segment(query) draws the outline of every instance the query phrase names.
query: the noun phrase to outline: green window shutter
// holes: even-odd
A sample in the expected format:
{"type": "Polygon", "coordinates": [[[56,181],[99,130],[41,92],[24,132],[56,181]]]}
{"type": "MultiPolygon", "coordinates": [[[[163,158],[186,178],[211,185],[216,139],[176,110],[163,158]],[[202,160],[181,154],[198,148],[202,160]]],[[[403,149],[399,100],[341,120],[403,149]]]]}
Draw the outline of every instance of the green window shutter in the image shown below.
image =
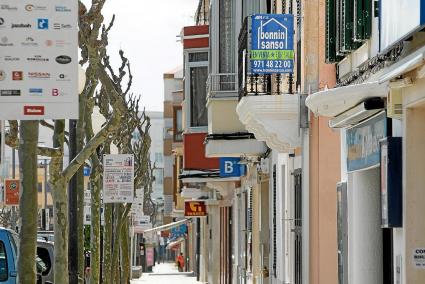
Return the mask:
{"type": "Polygon", "coordinates": [[[369,39],[371,35],[372,23],[372,0],[355,0],[355,26],[354,24],[355,32],[355,41],[363,41],[369,39]]]}
{"type": "Polygon", "coordinates": [[[364,25],[363,8],[363,4],[364,0],[355,0],[355,4],[354,11],[355,11],[354,22],[355,22],[354,27],[355,41],[360,41],[364,39],[364,25]]]}
{"type": "Polygon", "coordinates": [[[372,21],[373,1],[371,0],[363,0],[363,9],[364,29],[364,39],[368,39],[371,37],[372,31],[372,21]]]}
{"type": "Polygon", "coordinates": [[[343,4],[341,8],[342,8],[342,14],[341,12],[343,27],[342,42],[342,46],[341,51],[345,53],[355,49],[354,38],[354,0],[342,0],[343,4]]]}
{"type": "Polygon", "coordinates": [[[337,28],[336,19],[336,0],[326,0],[326,12],[325,39],[326,43],[325,50],[325,57],[326,63],[333,63],[337,61],[336,50],[337,47],[336,42],[336,32],[337,28]]]}

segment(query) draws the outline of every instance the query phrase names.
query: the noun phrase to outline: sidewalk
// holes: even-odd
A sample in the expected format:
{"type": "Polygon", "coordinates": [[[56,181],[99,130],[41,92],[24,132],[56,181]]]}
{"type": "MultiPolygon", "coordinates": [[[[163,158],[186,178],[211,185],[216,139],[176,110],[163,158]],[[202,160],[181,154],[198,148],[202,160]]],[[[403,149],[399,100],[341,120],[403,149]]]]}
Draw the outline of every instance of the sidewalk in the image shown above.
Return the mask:
{"type": "Polygon", "coordinates": [[[168,282],[166,281],[172,281],[172,284],[191,284],[202,283],[196,281],[196,277],[192,277],[192,273],[179,273],[174,263],[161,263],[163,264],[158,264],[153,268],[153,272],[144,273],[140,279],[134,280],[131,281],[131,284],[147,283],[152,284],[163,284],[168,282]]]}

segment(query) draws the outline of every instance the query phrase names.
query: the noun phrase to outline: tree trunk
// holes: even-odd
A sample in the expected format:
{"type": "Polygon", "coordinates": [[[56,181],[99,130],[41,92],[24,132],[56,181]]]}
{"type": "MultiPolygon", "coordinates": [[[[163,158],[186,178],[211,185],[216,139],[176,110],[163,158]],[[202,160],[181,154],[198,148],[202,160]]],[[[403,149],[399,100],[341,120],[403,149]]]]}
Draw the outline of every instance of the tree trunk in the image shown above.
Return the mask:
{"type": "Polygon", "coordinates": [[[101,203],[100,197],[101,187],[101,182],[100,178],[101,174],[99,170],[99,165],[93,165],[91,176],[91,227],[91,247],[90,276],[90,284],[98,284],[100,280],[100,245],[101,223],[101,217],[100,213],[101,203]]]}
{"type": "Polygon", "coordinates": [[[122,204],[115,204],[114,219],[113,236],[114,244],[113,242],[112,259],[112,264],[111,279],[113,279],[115,284],[116,283],[120,283],[118,281],[120,275],[119,272],[119,259],[120,237],[121,226],[122,224],[120,219],[123,211],[122,208],[122,204]]]}
{"type": "Polygon", "coordinates": [[[55,243],[54,256],[55,260],[54,271],[55,271],[54,276],[54,283],[69,284],[68,259],[68,225],[69,221],[68,216],[68,193],[66,180],[62,177],[53,184],[52,183],[54,206],[54,239],[55,243]]]}
{"type": "MultiPolygon", "coordinates": [[[[77,206],[78,228],[78,242],[79,246],[78,255],[78,267],[79,283],[84,284],[84,270],[85,266],[84,243],[84,166],[81,166],[80,170],[76,172],[77,193],[77,206]]],[[[85,123],[86,99],[84,95],[80,95],[79,106],[79,119],[76,126],[76,139],[77,153],[81,152],[84,146],[85,130],[85,123]]]]}
{"type": "Polygon", "coordinates": [[[84,270],[85,266],[84,245],[84,184],[83,165],[76,175],[77,183],[77,200],[78,204],[77,205],[78,239],[78,279],[79,284],[84,284],[84,270]]]}
{"type": "Polygon", "coordinates": [[[113,220],[113,204],[105,204],[105,210],[104,217],[105,221],[104,234],[104,242],[103,249],[104,247],[103,258],[104,256],[103,263],[104,267],[103,272],[103,284],[109,284],[113,283],[111,276],[112,274],[112,248],[113,244],[112,240],[113,220]]]}
{"type": "Polygon", "coordinates": [[[129,222],[128,218],[126,218],[123,225],[121,232],[121,245],[122,259],[121,264],[122,262],[122,268],[121,283],[129,284],[130,282],[130,277],[131,265],[130,254],[129,233],[129,222]]]}
{"type": "Polygon", "coordinates": [[[20,199],[20,208],[19,212],[21,221],[21,228],[19,234],[20,239],[18,261],[18,283],[36,283],[36,269],[35,265],[36,249],[38,207],[37,188],[37,152],[39,121],[22,121],[20,128],[20,139],[19,150],[21,186],[20,199]]]}
{"type": "MultiPolygon", "coordinates": [[[[60,157],[55,157],[51,159],[49,170],[50,172],[50,182],[52,189],[52,193],[54,209],[54,239],[55,243],[54,256],[54,283],[69,284],[68,255],[68,200],[67,179],[62,175],[63,163],[63,156],[60,157]]],[[[64,141],[65,120],[55,120],[55,129],[53,139],[53,147],[63,149],[64,141]]]]}

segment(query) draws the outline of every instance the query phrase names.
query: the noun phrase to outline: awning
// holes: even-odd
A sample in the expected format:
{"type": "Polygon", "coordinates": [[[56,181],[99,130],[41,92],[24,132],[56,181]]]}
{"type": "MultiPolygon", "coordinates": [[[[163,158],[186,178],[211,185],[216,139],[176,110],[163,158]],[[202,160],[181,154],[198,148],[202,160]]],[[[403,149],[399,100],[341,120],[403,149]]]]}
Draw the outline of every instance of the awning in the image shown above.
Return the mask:
{"type": "Polygon", "coordinates": [[[360,84],[345,86],[321,91],[313,94],[307,97],[306,102],[307,107],[315,114],[326,117],[335,117],[344,112],[354,107],[369,98],[376,97],[387,97],[389,89],[389,82],[394,79],[425,64],[425,47],[422,47],[388,67],[382,70],[374,76],[373,81],[360,84]]]}
{"type": "Polygon", "coordinates": [[[425,47],[423,47],[390,66],[386,71],[384,75],[379,78],[379,83],[384,83],[400,76],[417,68],[425,63],[425,47]]]}
{"type": "Polygon", "coordinates": [[[203,183],[215,181],[224,181],[222,182],[231,181],[239,181],[241,177],[220,177],[220,171],[218,170],[211,170],[207,171],[197,170],[183,170],[183,171],[179,176],[179,178],[182,182],[187,183],[203,183]]]}
{"type": "Polygon", "coordinates": [[[179,238],[177,240],[173,241],[168,244],[167,244],[166,248],[169,249],[170,249],[176,246],[185,241],[185,238],[183,237],[179,238]]]}
{"type": "Polygon", "coordinates": [[[167,224],[150,229],[144,231],[144,233],[148,233],[152,232],[163,231],[171,229],[175,227],[177,227],[183,224],[185,224],[189,222],[191,220],[187,219],[183,219],[185,220],[182,220],[167,224]]]}
{"type": "Polygon", "coordinates": [[[374,82],[364,83],[325,90],[315,93],[307,97],[306,104],[309,109],[317,115],[328,117],[334,117],[348,110],[369,98],[376,97],[386,97],[388,92],[388,82],[380,84],[377,80],[374,82]]]}

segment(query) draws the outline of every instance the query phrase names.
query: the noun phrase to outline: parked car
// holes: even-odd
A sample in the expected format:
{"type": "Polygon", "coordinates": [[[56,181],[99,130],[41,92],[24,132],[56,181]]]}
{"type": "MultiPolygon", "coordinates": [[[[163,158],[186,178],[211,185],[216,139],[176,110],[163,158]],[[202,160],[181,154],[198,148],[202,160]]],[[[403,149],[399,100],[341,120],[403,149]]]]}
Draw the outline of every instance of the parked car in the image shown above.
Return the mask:
{"type": "Polygon", "coordinates": [[[40,272],[42,280],[41,284],[50,284],[54,283],[54,271],[53,267],[54,259],[54,246],[53,242],[41,240],[37,240],[37,256],[42,260],[45,265],[46,269],[41,272],[40,272]]]}
{"type": "Polygon", "coordinates": [[[15,284],[17,276],[17,243],[18,237],[16,233],[8,229],[0,228],[0,283],[11,284],[15,284]]]}
{"type": "MultiPolygon", "coordinates": [[[[19,240],[18,236],[14,231],[4,228],[0,228],[0,284],[16,284],[17,276],[17,255],[19,240]]],[[[37,255],[35,260],[37,271],[37,284],[53,284],[53,270],[52,266],[53,262],[53,242],[38,241],[37,248],[37,252],[39,252],[41,256],[37,255]],[[50,261],[46,265],[45,261],[50,261]]]]}
{"type": "Polygon", "coordinates": [[[52,231],[39,231],[37,234],[37,239],[40,240],[40,239],[43,240],[51,242],[54,242],[54,232],[52,231]]]}

